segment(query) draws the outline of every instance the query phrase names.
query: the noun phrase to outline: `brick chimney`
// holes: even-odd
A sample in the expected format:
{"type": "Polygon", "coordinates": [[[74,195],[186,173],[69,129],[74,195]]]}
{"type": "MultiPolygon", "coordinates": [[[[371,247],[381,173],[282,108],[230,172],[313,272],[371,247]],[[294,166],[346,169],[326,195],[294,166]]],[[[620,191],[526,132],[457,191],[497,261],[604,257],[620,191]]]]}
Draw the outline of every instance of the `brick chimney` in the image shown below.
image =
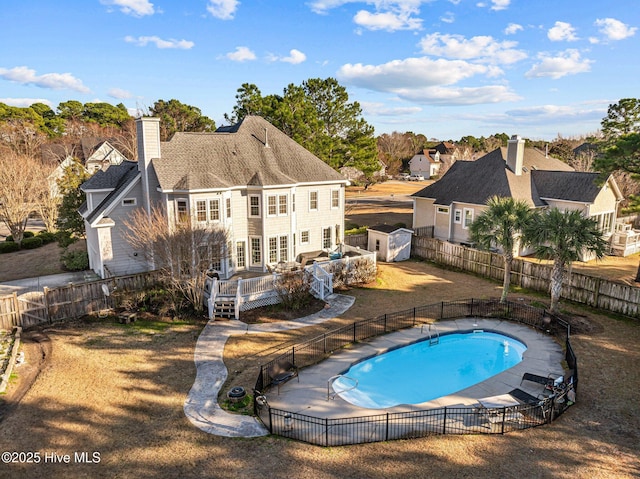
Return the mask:
{"type": "Polygon", "coordinates": [[[519,135],[513,135],[509,141],[508,139],[507,154],[506,162],[509,169],[515,174],[519,176],[522,174],[525,142],[519,135]]]}

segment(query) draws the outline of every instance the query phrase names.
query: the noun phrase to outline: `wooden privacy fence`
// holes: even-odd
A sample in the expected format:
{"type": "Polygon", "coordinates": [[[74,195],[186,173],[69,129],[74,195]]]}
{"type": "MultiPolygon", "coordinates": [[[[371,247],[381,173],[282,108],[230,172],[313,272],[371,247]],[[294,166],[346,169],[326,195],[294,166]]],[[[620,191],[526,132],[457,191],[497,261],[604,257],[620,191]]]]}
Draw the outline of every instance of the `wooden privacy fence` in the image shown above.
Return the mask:
{"type": "MultiPolygon", "coordinates": [[[[640,288],[592,276],[574,272],[570,272],[565,275],[561,296],[566,299],[601,309],[634,317],[640,317],[640,288]]],[[[478,275],[501,281],[504,276],[504,259],[500,254],[478,250],[432,238],[412,236],[412,255],[444,265],[471,272],[478,275]]],[[[512,265],[511,284],[537,291],[549,292],[550,288],[552,266],[515,258],[512,265]]]]}
{"type": "Polygon", "coordinates": [[[86,283],[76,284],[50,289],[45,287],[42,292],[34,291],[20,295],[16,293],[9,296],[0,297],[0,329],[8,329],[18,325],[25,328],[45,323],[51,323],[67,319],[75,318],[94,312],[115,307],[115,299],[111,293],[115,291],[138,291],[155,286],[158,282],[159,272],[149,272],[132,275],[116,277],[86,283]],[[110,295],[105,295],[104,284],[108,289],[110,295]]]}

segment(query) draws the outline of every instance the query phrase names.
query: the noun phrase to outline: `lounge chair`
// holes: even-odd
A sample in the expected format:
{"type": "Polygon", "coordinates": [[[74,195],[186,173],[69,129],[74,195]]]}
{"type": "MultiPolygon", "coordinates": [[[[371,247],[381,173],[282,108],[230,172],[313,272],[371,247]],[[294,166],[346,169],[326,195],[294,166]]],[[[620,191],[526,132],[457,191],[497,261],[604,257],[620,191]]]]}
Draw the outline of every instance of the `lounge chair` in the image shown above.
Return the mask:
{"type": "Polygon", "coordinates": [[[522,404],[528,406],[538,406],[527,411],[520,411],[522,412],[539,419],[546,420],[545,400],[548,398],[538,396],[538,398],[521,389],[517,388],[509,392],[508,394],[513,397],[522,404]]]}
{"type": "Polygon", "coordinates": [[[287,382],[297,376],[299,383],[298,368],[289,361],[280,361],[275,363],[268,369],[268,373],[271,380],[271,385],[276,385],[278,388],[278,395],[279,393],[281,385],[287,382]]]}
{"type": "Polygon", "coordinates": [[[556,385],[563,382],[563,378],[562,376],[555,378],[550,375],[546,376],[543,376],[530,373],[524,373],[520,384],[521,386],[524,381],[528,381],[540,384],[544,386],[544,390],[553,391],[554,386],[558,386],[556,385]]]}

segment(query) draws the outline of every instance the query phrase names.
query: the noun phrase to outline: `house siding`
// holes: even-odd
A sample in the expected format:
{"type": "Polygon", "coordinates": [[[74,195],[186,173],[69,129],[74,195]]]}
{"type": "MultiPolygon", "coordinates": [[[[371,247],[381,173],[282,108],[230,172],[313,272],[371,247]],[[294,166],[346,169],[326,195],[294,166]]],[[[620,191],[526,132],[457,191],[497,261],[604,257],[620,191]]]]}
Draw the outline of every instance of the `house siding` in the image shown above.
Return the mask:
{"type": "Polygon", "coordinates": [[[123,223],[129,220],[131,214],[136,210],[142,207],[142,188],[139,181],[126,196],[126,198],[136,198],[136,206],[123,206],[119,204],[109,213],[108,217],[115,222],[115,226],[111,228],[100,228],[101,242],[101,247],[111,249],[111,255],[103,255],[104,264],[113,275],[132,274],[148,270],[150,269],[145,258],[144,251],[137,251],[132,248],[123,237],[126,232],[126,228],[123,223]]]}

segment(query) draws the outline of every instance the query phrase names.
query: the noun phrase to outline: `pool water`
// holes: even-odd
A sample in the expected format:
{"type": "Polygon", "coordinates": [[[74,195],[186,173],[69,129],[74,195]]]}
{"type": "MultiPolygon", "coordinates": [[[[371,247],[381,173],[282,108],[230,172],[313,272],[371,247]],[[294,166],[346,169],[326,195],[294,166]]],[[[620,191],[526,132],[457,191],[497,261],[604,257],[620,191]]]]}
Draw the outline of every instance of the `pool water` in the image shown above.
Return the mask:
{"type": "Polygon", "coordinates": [[[333,389],[340,397],[357,406],[375,409],[387,408],[401,404],[418,404],[451,394],[481,382],[514,366],[521,362],[526,346],[516,339],[496,333],[483,331],[449,334],[440,336],[438,344],[433,344],[427,339],[364,360],[354,364],[337,379],[333,383],[333,389]]]}

